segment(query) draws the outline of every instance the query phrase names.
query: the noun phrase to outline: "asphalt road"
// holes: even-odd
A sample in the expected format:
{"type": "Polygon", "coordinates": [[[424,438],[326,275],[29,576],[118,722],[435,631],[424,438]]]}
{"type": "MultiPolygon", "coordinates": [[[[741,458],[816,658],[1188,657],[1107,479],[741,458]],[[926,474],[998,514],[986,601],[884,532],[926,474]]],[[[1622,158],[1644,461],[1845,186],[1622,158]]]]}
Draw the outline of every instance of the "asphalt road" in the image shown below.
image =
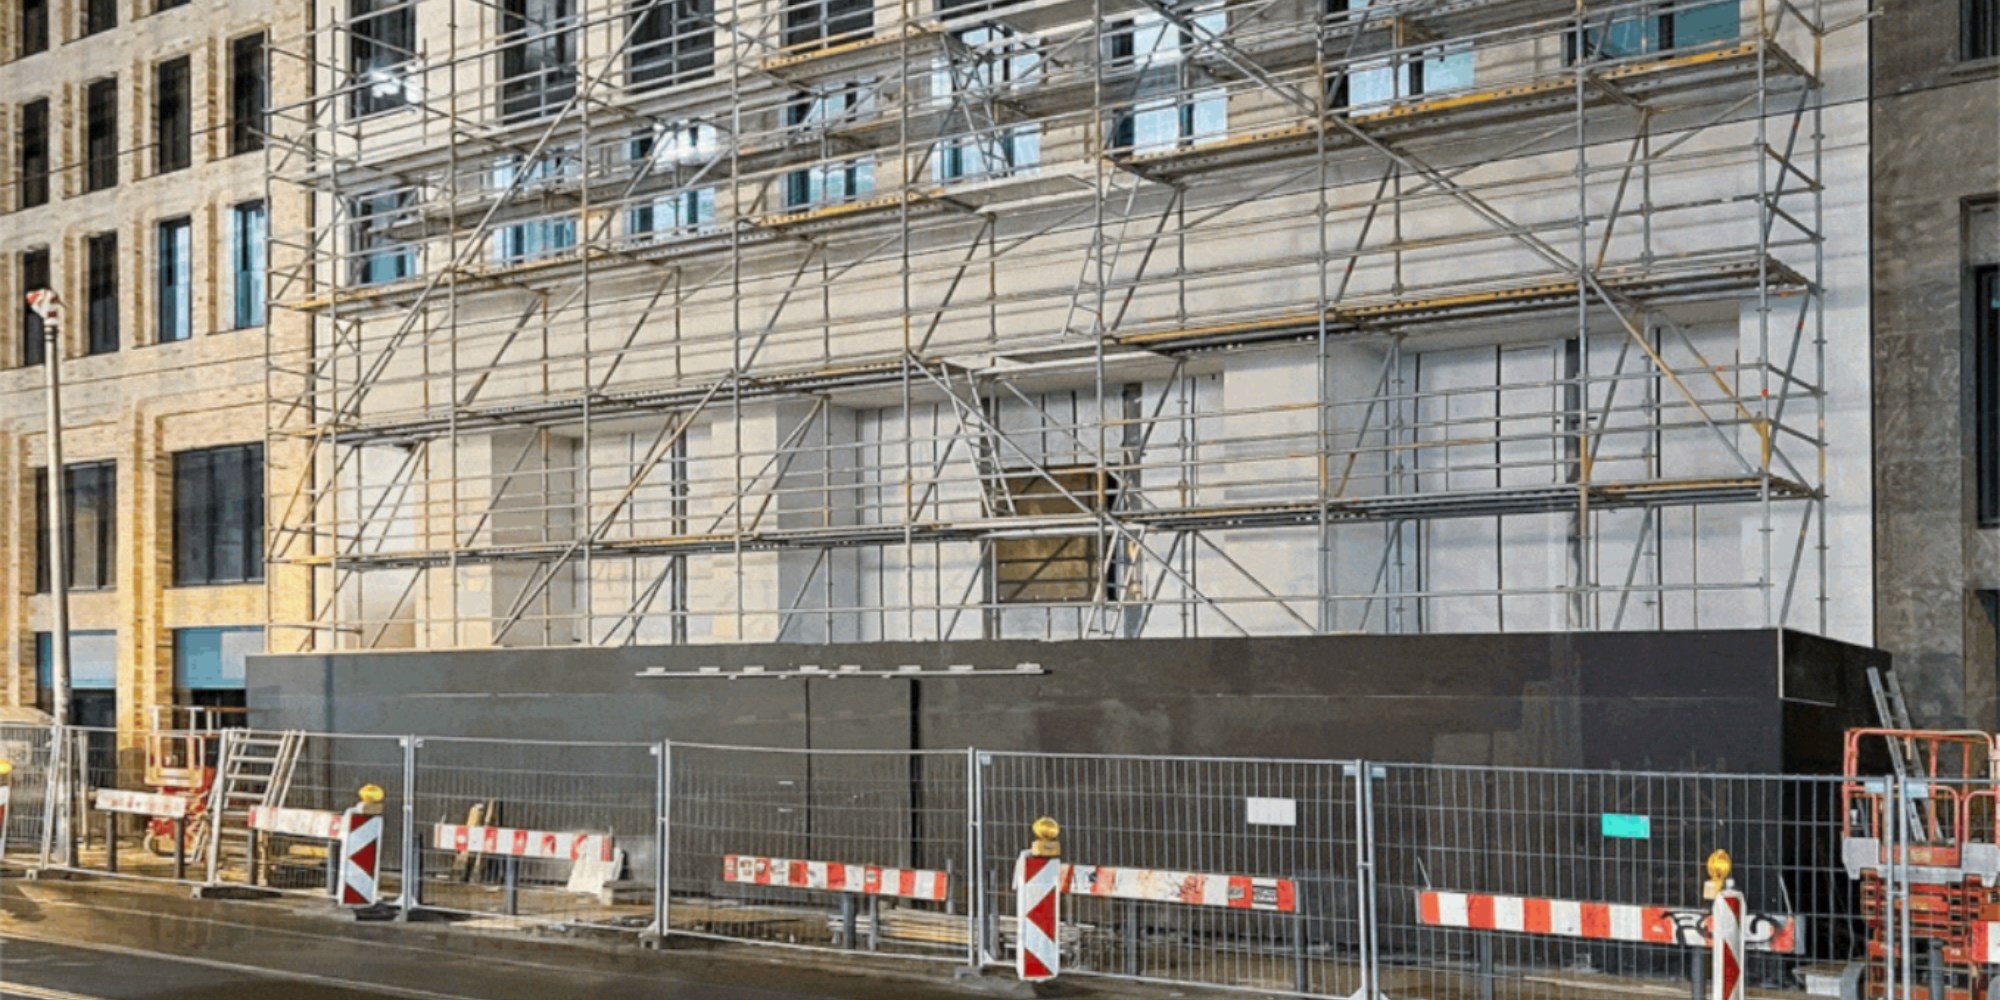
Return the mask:
{"type": "Polygon", "coordinates": [[[426,935],[412,928],[369,928],[370,936],[357,938],[262,924],[254,906],[219,904],[194,912],[164,915],[145,901],[102,891],[80,892],[9,884],[0,921],[0,1000],[371,1000],[378,997],[405,1000],[662,1000],[803,1000],[807,998],[929,1000],[992,996],[975,985],[953,985],[821,968],[796,953],[784,962],[722,959],[695,953],[587,954],[576,956],[426,935]]]}

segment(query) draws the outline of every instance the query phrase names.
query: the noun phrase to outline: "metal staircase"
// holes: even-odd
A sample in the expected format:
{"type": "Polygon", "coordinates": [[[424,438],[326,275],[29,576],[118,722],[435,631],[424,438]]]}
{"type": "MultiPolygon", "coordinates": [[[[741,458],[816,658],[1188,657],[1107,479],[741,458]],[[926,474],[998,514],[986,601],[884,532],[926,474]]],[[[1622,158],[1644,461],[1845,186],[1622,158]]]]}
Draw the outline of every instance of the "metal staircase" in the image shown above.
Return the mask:
{"type": "Polygon", "coordinates": [[[235,730],[227,733],[221,755],[218,787],[211,801],[211,824],[214,834],[210,840],[209,881],[216,881],[224,860],[251,863],[250,839],[256,834],[248,828],[249,812],[253,806],[282,806],[304,740],[302,731],[271,733],[248,730],[235,730]]]}

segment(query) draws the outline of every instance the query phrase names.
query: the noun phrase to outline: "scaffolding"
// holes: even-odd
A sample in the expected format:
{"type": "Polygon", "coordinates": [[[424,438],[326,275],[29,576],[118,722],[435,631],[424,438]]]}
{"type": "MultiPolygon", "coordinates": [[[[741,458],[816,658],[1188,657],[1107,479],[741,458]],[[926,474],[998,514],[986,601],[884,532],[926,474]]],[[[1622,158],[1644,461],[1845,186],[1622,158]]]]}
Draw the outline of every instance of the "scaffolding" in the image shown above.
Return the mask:
{"type": "Polygon", "coordinates": [[[326,8],[311,36],[273,49],[315,81],[311,99],[273,111],[270,184],[313,210],[271,229],[272,321],[310,324],[310,352],[270,356],[270,559],[308,589],[309,618],[271,623],[273,651],[465,646],[1778,626],[1827,630],[1822,0],[1582,3],[1551,0],[964,0],[713,4],[705,0],[369,0],[326,8]]]}

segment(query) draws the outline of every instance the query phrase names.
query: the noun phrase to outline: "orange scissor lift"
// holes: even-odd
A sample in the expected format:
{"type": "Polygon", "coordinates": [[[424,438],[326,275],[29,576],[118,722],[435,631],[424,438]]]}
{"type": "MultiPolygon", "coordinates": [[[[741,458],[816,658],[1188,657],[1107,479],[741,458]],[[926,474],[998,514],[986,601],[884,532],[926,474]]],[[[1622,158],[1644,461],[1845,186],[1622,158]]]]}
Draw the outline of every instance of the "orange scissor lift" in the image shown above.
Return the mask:
{"type": "Polygon", "coordinates": [[[1861,728],[1847,731],[1844,752],[1842,860],[1849,876],[1858,880],[1867,942],[1867,967],[1860,984],[1864,998],[1886,998],[1896,993],[1892,969],[1907,969],[1911,1000],[1986,1000],[1995,978],[1987,941],[1989,921],[2000,921],[2000,828],[1996,825],[1996,782],[2000,777],[2000,737],[1977,731],[1938,731],[1901,728],[1861,728]],[[1909,948],[1904,946],[1893,893],[1905,885],[1909,948]],[[1881,758],[1870,751],[1886,751],[1891,774],[1869,773],[1862,769],[1881,758]]]}

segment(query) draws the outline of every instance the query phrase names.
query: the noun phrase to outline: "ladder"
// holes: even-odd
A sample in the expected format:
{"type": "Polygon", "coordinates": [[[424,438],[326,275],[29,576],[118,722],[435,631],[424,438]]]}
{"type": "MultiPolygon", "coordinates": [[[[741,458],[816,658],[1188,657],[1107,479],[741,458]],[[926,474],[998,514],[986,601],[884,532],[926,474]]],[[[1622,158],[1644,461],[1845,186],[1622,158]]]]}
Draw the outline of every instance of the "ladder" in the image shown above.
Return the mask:
{"type": "Polygon", "coordinates": [[[247,866],[252,855],[248,847],[255,833],[249,829],[249,810],[254,806],[283,806],[303,742],[303,732],[294,730],[274,733],[235,729],[225,735],[219,778],[212,806],[212,832],[209,862],[211,881],[216,881],[226,839],[237,848],[229,857],[241,858],[247,866]]]}
{"type": "MultiPolygon", "coordinates": [[[[1866,671],[1872,697],[1880,724],[1886,728],[1910,732],[1914,728],[1898,678],[1892,671],[1885,675],[1879,668],[1870,666],[1866,671]]],[[[1891,738],[1889,742],[1892,769],[1899,780],[1907,780],[1911,773],[1920,769],[1912,740],[1891,738]]],[[[1915,803],[1905,796],[1905,806],[1910,830],[1922,829],[1922,817],[1915,803]]]]}

